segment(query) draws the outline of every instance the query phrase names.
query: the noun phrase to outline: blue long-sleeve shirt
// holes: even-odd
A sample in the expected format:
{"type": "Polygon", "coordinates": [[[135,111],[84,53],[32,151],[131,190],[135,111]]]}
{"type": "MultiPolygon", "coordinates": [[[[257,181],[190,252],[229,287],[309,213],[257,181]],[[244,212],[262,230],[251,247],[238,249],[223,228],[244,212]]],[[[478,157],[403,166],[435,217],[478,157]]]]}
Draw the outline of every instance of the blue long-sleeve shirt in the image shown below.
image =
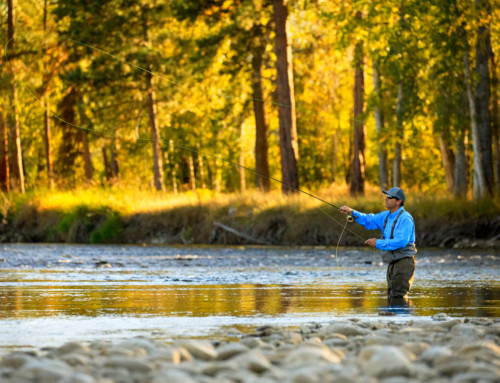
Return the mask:
{"type": "Polygon", "coordinates": [[[389,251],[399,249],[404,247],[409,243],[415,244],[415,227],[413,219],[411,215],[402,207],[393,213],[386,211],[376,214],[366,214],[354,210],[352,214],[356,222],[364,226],[366,229],[370,230],[381,229],[384,239],[377,239],[376,244],[376,248],[385,251],[389,251]],[[393,239],[390,239],[392,227],[394,221],[400,212],[402,209],[403,212],[397,221],[394,231],[394,235],[393,239]],[[383,231],[384,222],[387,216],[389,215],[385,229],[383,231]]]}

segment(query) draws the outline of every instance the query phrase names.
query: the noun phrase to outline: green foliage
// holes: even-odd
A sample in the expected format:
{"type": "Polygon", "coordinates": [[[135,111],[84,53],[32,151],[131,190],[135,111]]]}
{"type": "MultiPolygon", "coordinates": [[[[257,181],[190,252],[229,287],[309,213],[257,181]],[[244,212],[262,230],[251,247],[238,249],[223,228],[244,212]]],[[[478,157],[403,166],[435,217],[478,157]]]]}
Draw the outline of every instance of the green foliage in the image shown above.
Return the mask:
{"type": "Polygon", "coordinates": [[[96,244],[105,243],[109,241],[117,238],[121,233],[123,229],[123,223],[121,218],[119,214],[115,212],[112,212],[106,216],[106,220],[96,229],[91,232],[90,237],[90,243],[96,244]]]}
{"type": "MultiPolygon", "coordinates": [[[[83,131],[88,141],[93,184],[150,189],[152,184],[151,135],[146,101],[147,95],[146,70],[154,72],[152,84],[156,98],[157,124],[159,128],[167,189],[173,191],[174,180],[181,192],[189,188],[189,163],[192,156],[197,187],[201,188],[202,174],[207,188],[230,192],[238,190],[240,174],[233,165],[226,166],[214,158],[199,156],[190,149],[196,150],[254,168],[255,126],[252,104],[252,59],[255,47],[263,45],[263,86],[265,111],[269,128],[269,158],[271,175],[280,179],[280,163],[272,2],[265,0],[243,0],[236,2],[221,0],[152,2],[144,0],[62,0],[48,3],[48,23],[45,34],[40,21],[41,5],[33,6],[32,0],[18,0],[16,52],[7,52],[16,59],[5,63],[4,43],[0,47],[0,87],[10,89],[9,69],[15,69],[18,89],[18,114],[28,190],[35,190],[46,185],[43,114],[47,104],[52,113],[52,149],[57,185],[61,189],[78,187],[86,183],[83,156],[83,131]],[[110,152],[112,148],[120,176],[109,178],[110,152]],[[66,97],[74,91],[73,101],[66,97]]],[[[353,47],[363,41],[365,61],[365,112],[362,117],[366,132],[366,181],[372,185],[378,182],[377,143],[383,143],[392,162],[394,142],[403,143],[403,186],[424,190],[446,188],[437,137],[440,133],[450,147],[470,119],[464,89],[462,53],[466,46],[459,29],[464,24],[472,48],[479,25],[490,22],[493,53],[500,50],[500,9],[493,6],[491,18],[476,12],[473,2],[449,0],[423,2],[415,0],[403,1],[361,0],[312,2],[300,0],[288,3],[298,122],[300,186],[311,191],[348,180],[352,153],[353,47]],[[381,79],[380,100],[373,97],[372,60],[378,62],[381,79]],[[381,134],[376,135],[373,108],[378,101],[384,114],[386,126],[381,134]],[[399,83],[404,85],[404,96],[399,121],[396,111],[399,83]]],[[[0,114],[11,114],[11,92],[0,93],[0,114]]],[[[68,216],[61,224],[61,231],[70,230],[72,218],[68,216]]],[[[246,173],[247,187],[253,188],[255,176],[246,173]]],[[[3,20],[7,15],[5,5],[0,8],[3,20]]],[[[470,132],[466,130],[466,142],[471,143],[470,132]]],[[[498,85],[492,84],[492,92],[499,92],[498,85]]],[[[273,181],[272,187],[278,191],[281,186],[273,181]]],[[[6,37],[5,21],[0,28],[6,37]]],[[[475,53],[471,48],[471,63],[475,53]]]]}

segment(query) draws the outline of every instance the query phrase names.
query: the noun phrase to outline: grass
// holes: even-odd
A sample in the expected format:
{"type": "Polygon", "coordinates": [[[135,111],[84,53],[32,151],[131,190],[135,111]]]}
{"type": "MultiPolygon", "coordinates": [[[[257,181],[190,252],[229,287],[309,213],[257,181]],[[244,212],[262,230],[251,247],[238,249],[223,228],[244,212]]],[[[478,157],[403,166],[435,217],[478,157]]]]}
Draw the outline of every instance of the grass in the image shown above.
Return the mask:
{"type": "MultiPolygon", "coordinates": [[[[207,190],[203,190],[175,195],[163,192],[107,188],[89,188],[69,191],[57,191],[39,190],[24,195],[18,194],[1,195],[0,212],[5,227],[13,227],[27,234],[30,240],[39,241],[103,243],[120,241],[145,242],[157,240],[166,243],[208,243],[213,240],[233,243],[237,239],[226,233],[215,232],[214,221],[218,221],[236,229],[266,240],[270,243],[307,244],[329,244],[336,243],[346,218],[335,208],[305,194],[286,196],[277,191],[266,194],[255,191],[239,194],[216,194],[207,190]]],[[[465,199],[456,200],[445,194],[435,195],[411,192],[405,206],[415,219],[420,230],[426,226],[433,227],[491,221],[500,216],[500,200],[492,198],[476,201],[465,199]]],[[[378,212],[384,210],[383,196],[377,187],[368,187],[364,197],[351,196],[346,185],[336,185],[311,193],[337,207],[347,205],[364,212],[378,212]]]]}

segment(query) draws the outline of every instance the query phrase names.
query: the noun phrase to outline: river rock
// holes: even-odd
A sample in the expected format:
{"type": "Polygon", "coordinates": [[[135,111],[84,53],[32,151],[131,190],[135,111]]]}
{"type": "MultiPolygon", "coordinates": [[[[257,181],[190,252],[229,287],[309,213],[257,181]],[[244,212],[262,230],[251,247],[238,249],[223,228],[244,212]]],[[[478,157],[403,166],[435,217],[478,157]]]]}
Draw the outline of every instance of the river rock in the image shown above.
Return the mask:
{"type": "Polygon", "coordinates": [[[151,383],[197,383],[190,375],[190,374],[185,371],[167,368],[165,368],[160,370],[158,374],[151,379],[151,383]]]}
{"type": "Polygon", "coordinates": [[[90,359],[88,356],[80,354],[81,353],[72,353],[65,355],[61,356],[61,360],[65,362],[69,365],[74,367],[77,366],[85,366],[89,365],[90,361],[90,359]]]}
{"type": "Polygon", "coordinates": [[[30,355],[23,353],[14,353],[3,357],[0,361],[0,366],[9,367],[14,369],[18,369],[26,363],[35,360],[35,358],[30,355]]]}
{"type": "Polygon", "coordinates": [[[483,336],[485,332],[480,326],[476,326],[469,324],[460,324],[455,326],[451,329],[451,333],[458,339],[468,342],[477,340],[483,336]]]}
{"type": "Polygon", "coordinates": [[[230,360],[236,364],[241,367],[257,373],[261,373],[267,371],[271,368],[271,364],[264,354],[259,350],[251,350],[245,353],[240,354],[230,360]]]}
{"type": "Polygon", "coordinates": [[[18,369],[14,375],[14,381],[20,381],[24,380],[33,381],[39,383],[50,383],[57,382],[64,379],[69,380],[73,374],[73,370],[65,363],[58,360],[44,358],[40,358],[42,359],[29,361],[30,362],[24,364],[18,369]]]}
{"type": "Polygon", "coordinates": [[[347,337],[361,335],[365,335],[368,331],[354,324],[346,323],[340,323],[336,324],[332,324],[326,327],[320,328],[319,335],[324,338],[334,337],[337,334],[341,334],[347,336],[347,337]]]}
{"type": "Polygon", "coordinates": [[[398,348],[390,346],[370,346],[363,349],[360,354],[360,359],[365,361],[364,364],[364,370],[368,375],[380,378],[395,376],[404,376],[408,377],[412,375],[414,371],[412,364],[406,354],[398,348]]]}
{"type": "Polygon", "coordinates": [[[264,346],[264,342],[259,338],[253,337],[248,337],[244,338],[239,342],[248,348],[261,348],[264,346]]]}
{"type": "Polygon", "coordinates": [[[53,353],[54,354],[59,356],[62,355],[74,353],[84,354],[88,354],[92,353],[90,347],[86,345],[81,342],[70,342],[56,349],[53,353]]]}
{"type": "Polygon", "coordinates": [[[248,351],[250,349],[244,345],[240,343],[229,343],[217,349],[218,354],[216,359],[219,360],[226,360],[231,358],[237,355],[248,351]]]}
{"type": "Polygon", "coordinates": [[[461,373],[467,372],[471,368],[473,364],[470,359],[456,355],[449,355],[440,357],[434,362],[434,366],[440,373],[444,375],[451,376],[461,373]]]}
{"type": "Polygon", "coordinates": [[[474,343],[465,345],[459,350],[458,354],[466,357],[473,358],[476,360],[482,360],[486,362],[490,362],[496,361],[500,362],[500,347],[494,343],[489,341],[480,341],[474,343]]]}
{"type": "Polygon", "coordinates": [[[193,356],[198,359],[206,360],[207,361],[216,359],[217,356],[217,352],[213,346],[209,342],[196,340],[183,340],[177,342],[176,345],[184,348],[193,356]]]}
{"type": "Polygon", "coordinates": [[[123,368],[132,372],[144,374],[151,372],[154,368],[152,364],[146,361],[140,360],[133,358],[121,356],[113,356],[105,361],[105,366],[113,368],[123,368]]]}
{"type": "Polygon", "coordinates": [[[136,338],[129,339],[117,344],[116,348],[121,349],[125,349],[132,350],[135,354],[140,355],[144,355],[149,354],[156,349],[156,347],[153,342],[147,339],[138,337],[136,338]]]}
{"type": "Polygon", "coordinates": [[[340,363],[341,360],[339,356],[331,351],[328,347],[324,346],[323,347],[308,345],[302,346],[295,349],[288,354],[284,360],[284,364],[312,364],[317,363],[323,361],[331,363],[340,363]]]}
{"type": "Polygon", "coordinates": [[[421,354],[420,359],[421,360],[430,364],[433,365],[436,360],[442,357],[450,356],[454,353],[452,351],[449,347],[443,346],[432,346],[421,354]]]}
{"type": "MultiPolygon", "coordinates": [[[[158,349],[152,352],[147,359],[150,362],[155,364],[166,363],[178,364],[181,363],[182,358],[180,349],[178,348],[171,347],[164,349],[158,349]]],[[[192,359],[191,355],[184,349],[185,353],[189,355],[192,359]]]]}
{"type": "Polygon", "coordinates": [[[212,377],[222,372],[232,371],[236,371],[238,368],[238,364],[233,361],[213,361],[215,362],[210,362],[205,365],[201,370],[201,373],[205,375],[212,376],[212,377]]]}

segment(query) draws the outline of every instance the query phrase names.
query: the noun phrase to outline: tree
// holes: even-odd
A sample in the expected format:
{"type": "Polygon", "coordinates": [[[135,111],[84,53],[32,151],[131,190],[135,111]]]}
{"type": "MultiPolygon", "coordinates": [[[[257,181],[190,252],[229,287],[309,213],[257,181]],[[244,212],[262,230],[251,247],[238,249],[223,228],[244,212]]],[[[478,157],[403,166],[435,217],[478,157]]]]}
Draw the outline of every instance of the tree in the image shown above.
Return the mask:
{"type": "MultiPolygon", "coordinates": [[[[9,127],[10,137],[9,141],[11,166],[13,170],[12,177],[23,194],[25,191],[25,184],[21,142],[18,113],[18,92],[16,82],[16,76],[14,68],[15,60],[10,59],[9,73],[11,94],[10,101],[10,111],[7,118],[7,123],[9,127]]],[[[7,53],[16,57],[15,46],[15,0],[7,0],[8,9],[7,24],[8,29],[7,38],[7,53]]]]}
{"type": "MultiPolygon", "coordinates": [[[[353,148],[352,176],[350,190],[352,194],[363,194],[364,192],[365,155],[365,140],[364,123],[361,119],[363,114],[364,104],[364,82],[363,59],[363,42],[359,40],[356,44],[354,57],[355,63],[354,97],[353,120],[354,127],[353,148]]],[[[356,17],[361,19],[361,14],[358,10],[356,17]]]]}
{"type": "Polygon", "coordinates": [[[297,161],[298,159],[298,147],[295,108],[292,56],[291,45],[289,40],[288,23],[288,13],[286,0],[273,0],[275,27],[275,38],[277,81],[278,107],[280,139],[281,168],[283,185],[282,189],[284,193],[295,192],[291,189],[287,186],[297,189],[299,185],[297,161]]]}
{"type": "Polygon", "coordinates": [[[490,28],[491,8],[488,0],[476,0],[475,2],[478,13],[479,23],[476,41],[476,71],[478,75],[478,79],[475,89],[475,98],[477,113],[477,123],[479,147],[486,186],[485,192],[489,194],[493,193],[494,178],[493,174],[491,117],[490,110],[490,70],[489,66],[490,62],[490,28]]]}

